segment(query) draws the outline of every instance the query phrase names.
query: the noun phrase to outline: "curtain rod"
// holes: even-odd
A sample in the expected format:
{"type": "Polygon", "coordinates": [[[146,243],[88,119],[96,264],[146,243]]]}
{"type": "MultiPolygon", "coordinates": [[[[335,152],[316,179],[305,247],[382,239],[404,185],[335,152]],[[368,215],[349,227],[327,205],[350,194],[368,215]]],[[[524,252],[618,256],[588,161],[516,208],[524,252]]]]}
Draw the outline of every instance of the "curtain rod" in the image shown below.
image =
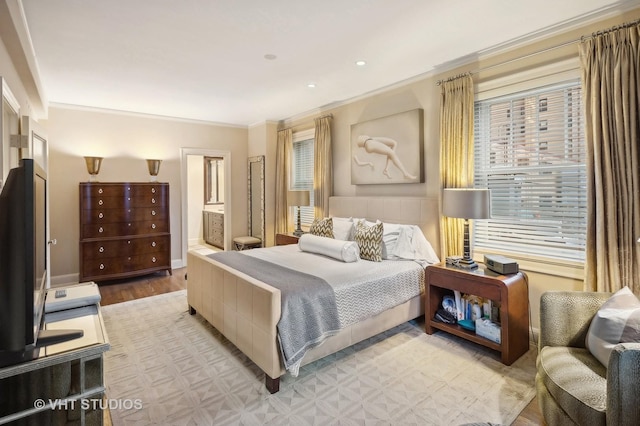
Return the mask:
{"type": "Polygon", "coordinates": [[[460,74],[459,75],[442,80],[437,80],[436,85],[440,86],[444,82],[448,82],[467,75],[472,75],[498,67],[506,65],[520,60],[525,59],[541,54],[573,44],[580,42],[582,38],[573,40],[560,44],[536,51],[529,54],[507,60],[499,63],[460,74]]]}
{"type": "Polygon", "coordinates": [[[330,118],[333,118],[333,114],[331,113],[327,113],[329,114],[325,114],[325,115],[314,118],[315,119],[328,118],[326,117],[330,118]]]}
{"type": "MultiPolygon", "coordinates": [[[[292,125],[288,127],[284,127],[277,130],[278,131],[286,130],[290,129],[294,129],[295,127],[299,127],[302,125],[304,125],[308,123],[306,121],[301,124],[299,124],[296,126],[292,125]]],[[[315,117],[311,120],[315,121],[317,119],[325,118],[330,117],[328,118],[333,118],[333,114],[331,113],[329,113],[327,114],[316,117],[315,117]]]]}
{"type": "Polygon", "coordinates": [[[592,34],[590,37],[584,37],[586,36],[581,37],[581,41],[583,41],[589,38],[594,38],[601,35],[607,34],[611,32],[630,27],[640,23],[640,17],[639,19],[611,27],[611,28],[594,32],[592,34]]]}
{"type": "Polygon", "coordinates": [[[525,59],[557,49],[571,45],[579,42],[583,42],[589,39],[621,29],[627,28],[640,23],[640,19],[614,26],[608,29],[594,32],[589,36],[581,36],[580,38],[576,39],[543,49],[515,58],[472,71],[467,72],[451,77],[447,79],[439,80],[435,83],[439,86],[444,82],[448,82],[467,75],[471,75],[509,64],[520,60],[525,59]]]}

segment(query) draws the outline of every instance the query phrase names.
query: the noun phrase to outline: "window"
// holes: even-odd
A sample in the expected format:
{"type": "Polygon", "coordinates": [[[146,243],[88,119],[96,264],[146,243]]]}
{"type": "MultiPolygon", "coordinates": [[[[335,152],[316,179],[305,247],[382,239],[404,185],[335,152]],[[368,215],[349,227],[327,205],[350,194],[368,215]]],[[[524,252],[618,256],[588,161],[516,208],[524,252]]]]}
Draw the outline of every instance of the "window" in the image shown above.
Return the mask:
{"type": "MultiPolygon", "coordinates": [[[[301,207],[301,224],[308,226],[312,224],[314,217],[314,195],[313,191],[314,175],[314,129],[293,134],[292,159],[291,175],[290,182],[291,190],[306,190],[310,191],[310,206],[301,207]]],[[[297,217],[297,211],[294,211],[293,218],[297,217]]]]}
{"type": "Polygon", "coordinates": [[[577,81],[569,84],[558,85],[475,102],[475,187],[491,189],[492,219],[474,222],[475,247],[482,250],[514,252],[583,262],[586,236],[586,206],[587,202],[586,149],[580,85],[577,81]]]}

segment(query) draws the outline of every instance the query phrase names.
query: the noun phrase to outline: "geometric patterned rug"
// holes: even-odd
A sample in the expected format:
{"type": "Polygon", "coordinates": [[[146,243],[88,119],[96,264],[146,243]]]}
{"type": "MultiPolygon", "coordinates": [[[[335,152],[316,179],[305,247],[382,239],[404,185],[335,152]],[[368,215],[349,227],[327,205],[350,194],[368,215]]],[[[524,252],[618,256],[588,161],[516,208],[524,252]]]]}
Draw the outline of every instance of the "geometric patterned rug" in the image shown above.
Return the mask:
{"type": "Polygon", "coordinates": [[[288,374],[281,378],[280,391],[272,395],[264,387],[264,374],[232,344],[199,315],[191,316],[187,311],[186,290],[101,307],[111,348],[105,355],[105,381],[113,425],[175,424],[180,425],[312,425],[345,424],[458,425],[474,423],[510,425],[534,397],[535,349],[531,350],[510,366],[502,365],[497,353],[446,333],[425,334],[421,322],[409,322],[303,367],[295,378],[288,374]]]}

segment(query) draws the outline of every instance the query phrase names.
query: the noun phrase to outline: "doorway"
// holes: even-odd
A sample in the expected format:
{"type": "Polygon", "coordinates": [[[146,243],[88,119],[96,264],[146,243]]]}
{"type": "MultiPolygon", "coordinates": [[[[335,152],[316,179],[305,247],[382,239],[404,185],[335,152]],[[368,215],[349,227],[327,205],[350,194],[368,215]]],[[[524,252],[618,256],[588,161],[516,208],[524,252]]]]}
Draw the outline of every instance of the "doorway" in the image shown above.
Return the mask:
{"type": "MultiPolygon", "coordinates": [[[[231,172],[231,152],[200,148],[181,148],[181,176],[182,202],[181,206],[182,218],[182,264],[186,267],[187,253],[189,247],[190,239],[194,238],[192,230],[196,225],[202,223],[203,212],[205,204],[204,196],[205,192],[204,179],[205,175],[204,162],[205,157],[221,158],[224,165],[224,214],[225,218],[223,227],[224,239],[224,249],[228,250],[231,246],[231,223],[232,213],[231,172]],[[190,181],[196,184],[190,185],[190,181]]],[[[198,237],[202,240],[202,232],[198,237]]]]}

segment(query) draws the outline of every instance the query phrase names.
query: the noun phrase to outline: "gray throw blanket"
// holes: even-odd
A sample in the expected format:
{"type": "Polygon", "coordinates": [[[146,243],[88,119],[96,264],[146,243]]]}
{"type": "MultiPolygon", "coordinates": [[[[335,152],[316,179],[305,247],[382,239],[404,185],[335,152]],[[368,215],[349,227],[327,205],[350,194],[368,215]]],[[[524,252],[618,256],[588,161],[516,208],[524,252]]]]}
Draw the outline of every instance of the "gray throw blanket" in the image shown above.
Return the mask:
{"type": "Polygon", "coordinates": [[[294,270],[260,259],[237,252],[228,251],[209,254],[208,257],[233,268],[280,290],[281,294],[281,317],[277,325],[278,337],[285,367],[293,376],[297,376],[301,361],[306,352],[321,343],[328,337],[337,333],[340,327],[334,290],[324,279],[294,270]]]}

